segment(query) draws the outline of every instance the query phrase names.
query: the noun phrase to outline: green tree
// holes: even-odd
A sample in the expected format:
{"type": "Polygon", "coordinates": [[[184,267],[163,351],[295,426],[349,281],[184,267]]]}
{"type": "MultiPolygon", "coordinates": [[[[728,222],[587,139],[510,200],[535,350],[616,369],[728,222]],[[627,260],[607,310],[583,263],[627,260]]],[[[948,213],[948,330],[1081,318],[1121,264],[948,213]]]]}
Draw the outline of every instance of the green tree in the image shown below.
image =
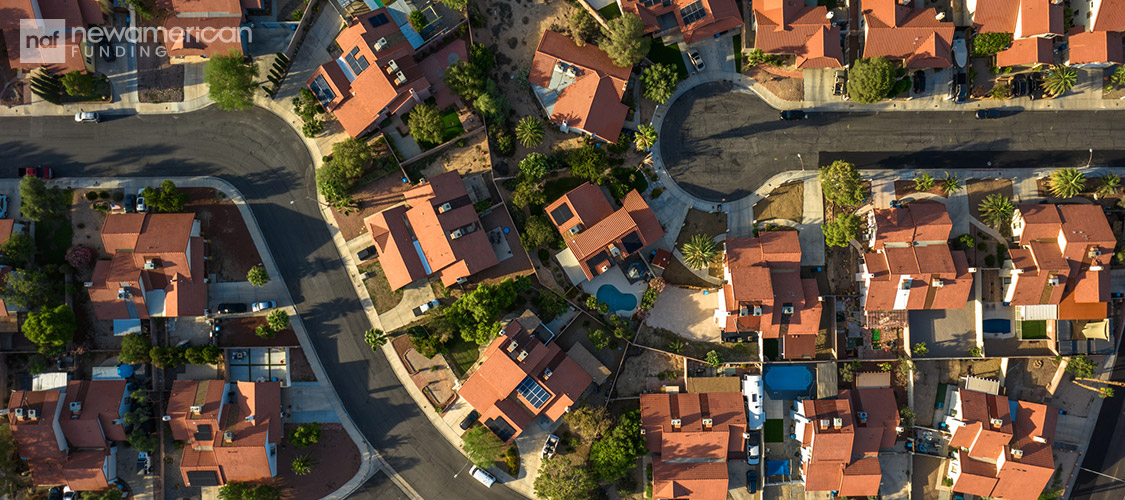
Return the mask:
{"type": "Polygon", "coordinates": [[[608,167],[608,158],[604,148],[597,148],[590,144],[587,144],[583,146],[570,151],[567,158],[570,166],[570,170],[573,175],[586,179],[592,182],[599,183],[605,171],[608,167]]]}
{"type": "Polygon", "coordinates": [[[440,112],[435,105],[423,104],[418,104],[410,111],[408,119],[408,125],[410,132],[414,139],[420,143],[440,144],[442,141],[442,135],[443,127],[440,112]]]}
{"type": "Polygon", "coordinates": [[[592,345],[597,349],[605,349],[609,347],[612,340],[612,338],[604,329],[593,329],[588,331],[587,336],[592,345]]]}
{"type": "Polygon", "coordinates": [[[836,160],[832,164],[818,168],[818,175],[824,197],[835,204],[846,207],[855,206],[861,203],[867,197],[867,191],[863,184],[863,180],[854,164],[840,160],[836,160]]]}
{"type": "Polygon", "coordinates": [[[717,246],[712,238],[704,234],[696,234],[681,246],[681,252],[686,263],[693,269],[704,269],[717,260],[719,256],[719,251],[717,246]]]}
{"type": "Polygon", "coordinates": [[[635,148],[639,151],[644,151],[653,147],[658,138],[658,135],[655,127],[649,124],[643,124],[638,127],[638,130],[634,137],[635,148]]]}
{"type": "Polygon", "coordinates": [[[191,346],[186,348],[184,356],[187,364],[196,365],[208,364],[203,351],[204,346],[191,346]]]}
{"type": "Polygon", "coordinates": [[[718,368],[723,365],[724,361],[721,355],[715,351],[713,350],[706,353],[705,362],[710,366],[714,368],[718,368]]]}
{"type": "Polygon", "coordinates": [[[896,80],[896,65],[884,57],[862,58],[854,62],[852,69],[848,73],[847,88],[850,99],[860,103],[874,103],[886,98],[893,88],[896,80]]]}
{"type": "Polygon", "coordinates": [[[374,352],[390,341],[390,335],[384,332],[383,330],[371,328],[366,331],[364,335],[364,340],[374,352]]]}
{"type": "Polygon", "coordinates": [[[517,278],[508,278],[497,284],[482,284],[470,292],[463,295],[445,310],[444,317],[454,329],[460,331],[463,339],[483,345],[488,343],[500,330],[497,320],[504,311],[515,303],[519,293],[530,286],[530,281],[526,276],[517,278]]]}
{"type": "Polygon", "coordinates": [[[175,213],[182,212],[187,200],[187,195],[179,191],[175,184],[170,180],[166,180],[162,182],[159,190],[151,187],[146,187],[142,192],[148,206],[157,212],[166,213],[175,213]]]}
{"type": "Polygon", "coordinates": [[[915,416],[913,410],[909,407],[900,408],[900,418],[902,426],[906,427],[910,427],[914,424],[915,416]]]}
{"type": "Polygon", "coordinates": [[[591,442],[597,439],[614,426],[614,422],[609,415],[607,410],[602,406],[590,406],[584,405],[564,414],[563,419],[570,427],[575,432],[584,440],[591,442]]]}
{"type": "Polygon", "coordinates": [[[41,311],[29,313],[22,327],[22,331],[27,339],[39,345],[40,352],[58,352],[68,343],[72,341],[77,328],[77,321],[73,311],[68,305],[60,305],[52,307],[44,307],[41,311]]]}
{"type": "Polygon", "coordinates": [[[414,10],[409,13],[408,20],[411,28],[418,33],[421,34],[423,30],[428,24],[426,17],[422,11],[414,10]]]}
{"type": "Polygon", "coordinates": [[[67,94],[71,96],[88,96],[94,93],[96,80],[93,76],[83,71],[71,71],[62,75],[60,79],[64,87],[67,94]]]}
{"type": "Polygon", "coordinates": [[[913,355],[916,357],[924,357],[929,354],[928,348],[926,342],[919,342],[915,343],[912,349],[913,355]]]}
{"type": "Polygon", "coordinates": [[[538,206],[546,203],[545,194],[538,182],[527,179],[519,180],[515,190],[512,193],[512,197],[511,201],[514,206],[521,209],[528,206],[538,206]]]}
{"type": "Polygon", "coordinates": [[[4,424],[0,428],[0,494],[8,495],[8,498],[17,498],[17,493],[28,486],[28,480],[24,473],[27,467],[26,463],[20,459],[16,443],[9,426],[4,424]]]}
{"type": "Polygon", "coordinates": [[[267,323],[258,325],[255,330],[255,334],[259,337],[264,339],[268,339],[273,338],[277,335],[278,331],[273,328],[267,323]]]}
{"type": "Polygon", "coordinates": [[[915,189],[918,191],[927,191],[932,188],[935,184],[935,180],[931,174],[928,173],[924,173],[919,176],[915,178],[915,189]]]}
{"type": "Polygon", "coordinates": [[[184,356],[185,350],[180,348],[165,346],[155,346],[150,351],[149,356],[153,365],[159,368],[175,368],[183,365],[185,362],[184,356]]]}
{"type": "Polygon", "coordinates": [[[248,109],[253,106],[253,95],[257,87],[255,81],[258,75],[258,66],[254,63],[247,63],[242,53],[236,49],[231,49],[227,55],[217,55],[210,57],[204,70],[204,82],[209,86],[209,96],[220,109],[228,111],[239,111],[248,109]]]}
{"type": "MultiPolygon", "coordinates": [[[[1117,175],[1109,173],[1107,173],[1100,177],[1096,193],[1099,198],[1103,198],[1116,195],[1121,190],[1121,177],[1117,175]]],[[[1125,66],[1121,66],[1121,68],[1125,68],[1125,66]]]]}
{"type": "Polygon", "coordinates": [[[58,187],[47,188],[42,179],[35,177],[26,176],[21,179],[19,188],[21,200],[20,211],[22,216],[34,221],[39,222],[48,219],[65,215],[69,209],[70,203],[70,193],[58,187]]]}
{"type": "Polygon", "coordinates": [[[316,182],[318,190],[325,198],[328,203],[339,210],[347,212],[349,208],[354,205],[354,201],[349,194],[351,183],[342,172],[338,165],[330,161],[324,163],[321,167],[316,169],[316,182]]]}
{"type": "Polygon", "coordinates": [[[27,310],[34,310],[51,300],[59,291],[57,280],[52,279],[43,271],[39,269],[15,269],[9,272],[0,292],[0,298],[4,299],[8,305],[27,310]]]}
{"type": "Polygon", "coordinates": [[[522,179],[537,182],[543,179],[547,174],[550,167],[550,161],[548,157],[542,154],[533,152],[529,154],[522,160],[518,163],[519,174],[522,179]]]}
{"type": "Polygon", "coordinates": [[[223,351],[218,346],[210,345],[203,347],[203,357],[205,364],[215,365],[222,362],[223,351]]]}
{"type": "Polygon", "coordinates": [[[35,244],[33,238],[22,232],[13,232],[7,241],[0,245],[0,252],[10,266],[17,267],[23,267],[30,263],[35,253],[35,244]]]}
{"type": "Polygon", "coordinates": [[[121,500],[123,497],[123,492],[116,488],[112,487],[109,489],[98,492],[83,492],[81,498],[84,500],[121,500]]]}
{"type": "Polygon", "coordinates": [[[941,188],[947,197],[952,195],[962,188],[961,180],[957,175],[946,172],[946,176],[941,182],[941,188]]]}
{"type": "Polygon", "coordinates": [[[150,353],[152,347],[150,338],[136,333],[132,333],[122,337],[121,350],[119,354],[119,361],[126,364],[143,363],[147,363],[151,360],[150,353]]]}
{"type": "Polygon", "coordinates": [[[301,455],[294,458],[291,463],[291,467],[294,473],[299,476],[306,476],[310,474],[317,465],[317,461],[309,455],[301,455]]]}
{"type": "Polygon", "coordinates": [[[588,43],[593,42],[600,32],[600,27],[596,20],[584,9],[578,7],[574,7],[568,19],[571,37],[573,38],[577,45],[581,47],[588,43]]]}
{"type": "Polygon", "coordinates": [[[295,446],[303,448],[311,446],[318,443],[322,433],[322,429],[320,423],[313,422],[302,425],[290,432],[288,438],[289,442],[295,446]]]}
{"type": "Polygon", "coordinates": [[[247,274],[247,280],[252,286],[259,287],[266,285],[269,281],[269,277],[268,273],[263,266],[259,265],[251,268],[247,274]]]}
{"type": "Polygon", "coordinates": [[[290,316],[285,310],[279,309],[274,309],[267,314],[267,322],[272,329],[279,331],[287,329],[290,325],[290,316]]]}
{"type": "Polygon", "coordinates": [[[586,468],[572,462],[568,456],[556,456],[542,461],[534,483],[534,490],[536,497],[548,500],[589,500],[593,498],[593,493],[597,486],[597,482],[586,468]]]}
{"type": "Polygon", "coordinates": [[[843,214],[830,222],[821,226],[825,238],[825,242],[827,246],[847,247],[851,241],[859,238],[862,224],[861,218],[854,214],[843,214]]]}
{"type": "Polygon", "coordinates": [[[370,146],[364,141],[354,138],[349,138],[333,144],[331,157],[324,165],[330,164],[339,169],[339,173],[346,179],[346,186],[349,188],[366,175],[372,163],[373,153],[370,146]]]}
{"type": "Polygon", "coordinates": [[[484,426],[478,425],[469,430],[464,436],[462,446],[470,461],[478,467],[483,468],[493,467],[496,459],[504,453],[506,446],[491,430],[484,426]]]}
{"type": "Polygon", "coordinates": [[[504,121],[509,113],[510,106],[507,100],[499,90],[491,79],[486,82],[486,91],[477,98],[473,103],[473,108],[481,114],[487,121],[495,123],[504,121]]]}
{"type": "Polygon", "coordinates": [[[277,488],[267,484],[259,484],[243,482],[229,482],[220,488],[218,495],[219,500],[281,500],[280,492],[277,488]]]}
{"type": "Polygon", "coordinates": [[[989,57],[1007,48],[1011,45],[1013,38],[1013,33],[977,33],[972,39],[972,52],[974,57],[989,57]]]}
{"type": "Polygon", "coordinates": [[[1077,72],[1075,68],[1063,65],[1054,65],[1048,72],[1044,80],[1044,89],[1054,97],[1060,96],[1072,89],[1077,80],[1077,72]]]}
{"type": "Polygon", "coordinates": [[[326,111],[310,89],[306,88],[301,88],[297,96],[292,99],[294,113],[301,117],[303,121],[308,122],[313,120],[326,111]]]}
{"type": "Polygon", "coordinates": [[[135,450],[151,453],[155,452],[158,444],[157,437],[146,431],[141,426],[135,426],[132,431],[127,437],[128,442],[135,450]]]}
{"type": "Polygon", "coordinates": [[[487,79],[480,69],[480,68],[466,61],[461,61],[445,69],[443,76],[443,81],[450,90],[461,97],[465,102],[471,102],[485,92],[487,79]]]}
{"type": "Polygon", "coordinates": [[[985,223],[994,228],[998,228],[1010,224],[1015,207],[1011,199],[999,193],[992,193],[982,200],[978,207],[978,211],[980,212],[985,223]]]}
{"type": "Polygon", "coordinates": [[[440,2],[446,5],[450,8],[456,11],[461,12],[465,10],[468,4],[468,0],[440,0],[440,2]]]}
{"type": "Polygon", "coordinates": [[[645,35],[645,26],[643,22],[637,15],[627,11],[619,17],[613,19],[608,22],[608,29],[600,47],[607,53],[614,64],[620,67],[631,67],[643,59],[648,52],[651,44],[651,39],[645,35]]]}
{"type": "Polygon", "coordinates": [[[1077,378],[1088,378],[1092,377],[1097,367],[1095,363],[1091,361],[1084,355],[1077,355],[1068,358],[1068,363],[1065,371],[1072,373],[1077,378]]]}
{"type": "Polygon", "coordinates": [[[1075,196],[1082,192],[1085,188],[1086,182],[1086,178],[1083,173],[1074,168],[1062,168],[1051,173],[1049,179],[1049,190],[1052,196],[1059,198],[1070,198],[1075,196]]]}
{"type": "Polygon", "coordinates": [[[525,247],[529,249],[541,246],[557,247],[560,239],[559,231],[547,220],[546,216],[540,215],[532,215],[526,220],[523,232],[521,234],[521,241],[525,247]]]}
{"type": "Polygon", "coordinates": [[[676,70],[673,66],[661,63],[657,63],[645,68],[640,77],[640,81],[643,87],[643,93],[645,97],[659,104],[663,104],[667,102],[674,93],[678,83],[678,75],[676,70]]]}
{"type": "Polygon", "coordinates": [[[495,61],[494,53],[485,45],[477,43],[469,47],[469,62],[483,75],[487,75],[493,68],[495,61]]]}
{"type": "Polygon", "coordinates": [[[623,415],[617,424],[608,434],[597,439],[592,444],[589,456],[589,469],[600,481],[612,481],[624,476],[636,467],[636,459],[647,452],[643,436],[640,431],[640,415],[637,409],[623,415]]]}
{"type": "Polygon", "coordinates": [[[1111,82],[1117,86],[1121,86],[1125,85],[1125,65],[1118,65],[1111,77],[1111,82]]]}
{"type": "Polygon", "coordinates": [[[519,121],[515,133],[516,137],[520,144],[527,148],[531,148],[540,144],[544,137],[545,128],[542,120],[534,116],[526,116],[519,121]]]}
{"type": "Polygon", "coordinates": [[[146,20],[151,19],[155,16],[155,9],[150,0],[126,0],[125,3],[132,7],[139,17],[146,20]]]}

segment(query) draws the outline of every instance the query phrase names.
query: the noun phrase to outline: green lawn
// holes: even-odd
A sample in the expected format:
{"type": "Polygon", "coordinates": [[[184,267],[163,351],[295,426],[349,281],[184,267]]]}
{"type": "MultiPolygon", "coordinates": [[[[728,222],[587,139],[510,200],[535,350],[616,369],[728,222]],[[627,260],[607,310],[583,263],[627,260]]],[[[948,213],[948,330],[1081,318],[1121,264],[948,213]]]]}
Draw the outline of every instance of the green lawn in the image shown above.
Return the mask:
{"type": "Polygon", "coordinates": [[[545,197],[547,203],[551,203],[561,197],[568,192],[586,182],[583,178],[570,176],[556,179],[549,181],[544,184],[543,190],[545,197]]]}
{"type": "Polygon", "coordinates": [[[391,290],[389,283],[380,265],[378,261],[367,264],[358,266],[359,273],[367,273],[372,272],[376,275],[363,281],[368,291],[376,311],[381,314],[391,310],[401,302],[403,297],[403,289],[395,290],[391,290]]]}
{"type": "Polygon", "coordinates": [[[665,46],[659,39],[653,39],[647,58],[655,63],[662,63],[671,65],[675,67],[681,79],[686,79],[688,76],[688,71],[683,59],[682,54],[676,45],[665,46]]]}
{"type": "Polygon", "coordinates": [[[598,10],[601,15],[608,23],[608,21],[621,16],[621,12],[619,8],[616,3],[612,3],[598,10]]]}
{"type": "Polygon", "coordinates": [[[764,424],[764,440],[768,443],[779,443],[784,442],[784,419],[767,419],[764,424]]]}
{"type": "Polygon", "coordinates": [[[742,69],[742,55],[741,50],[742,40],[741,33],[733,36],[734,55],[736,71],[741,73],[742,69]]]}
{"type": "Polygon", "coordinates": [[[779,346],[778,339],[764,339],[764,343],[763,348],[765,357],[769,360],[779,360],[779,346]]]}
{"type": "Polygon", "coordinates": [[[458,113],[455,107],[451,106],[444,111],[441,117],[443,128],[443,142],[451,140],[461,135],[465,132],[459,118],[458,113]]]}
{"type": "Polygon", "coordinates": [[[479,356],[479,346],[472,342],[467,342],[459,336],[455,336],[445,345],[448,351],[449,361],[453,363],[457,372],[458,376],[463,376],[477,360],[479,356]]]}
{"type": "Polygon", "coordinates": [[[64,89],[62,95],[62,102],[67,103],[71,103],[97,101],[108,101],[112,96],[112,90],[108,78],[104,76],[100,76],[95,79],[94,90],[90,95],[76,96],[69,96],[64,89]]]}
{"type": "Polygon", "coordinates": [[[1023,321],[1021,337],[1024,340],[1044,340],[1048,338],[1047,333],[1046,320],[1038,320],[1036,321],[1023,321]]]}

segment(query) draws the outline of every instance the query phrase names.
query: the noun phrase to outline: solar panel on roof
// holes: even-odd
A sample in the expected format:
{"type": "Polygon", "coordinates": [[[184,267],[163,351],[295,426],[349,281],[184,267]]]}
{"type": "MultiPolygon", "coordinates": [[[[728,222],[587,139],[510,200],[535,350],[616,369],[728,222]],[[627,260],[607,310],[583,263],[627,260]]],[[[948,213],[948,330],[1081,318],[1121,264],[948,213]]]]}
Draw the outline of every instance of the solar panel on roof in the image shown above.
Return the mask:
{"type": "Polygon", "coordinates": [[[344,58],[353,73],[357,76],[369,66],[369,64],[365,56],[359,56],[357,57],[359,50],[358,46],[352,49],[344,58]]]}
{"type": "Polygon", "coordinates": [[[550,394],[542,386],[529,376],[521,382],[517,388],[517,393],[530,403],[534,408],[539,409],[550,398],[550,394]]]}
{"type": "Polygon", "coordinates": [[[693,23],[702,19],[706,16],[706,12],[703,8],[701,1],[696,1],[680,10],[681,17],[685,26],[693,23]]]}
{"type": "Polygon", "coordinates": [[[323,75],[319,75],[309,86],[311,90],[323,106],[327,106],[330,102],[334,100],[336,96],[332,89],[327,83],[323,75]]]}
{"type": "Polygon", "coordinates": [[[373,27],[377,27],[385,24],[389,22],[388,17],[384,13],[380,13],[370,18],[370,23],[373,27]]]}
{"type": "Polygon", "coordinates": [[[557,207],[551,211],[551,216],[555,223],[557,225],[561,226],[572,218],[573,214],[568,205],[564,203],[557,207]]]}
{"type": "Polygon", "coordinates": [[[198,471],[186,471],[188,481],[192,487],[211,486],[220,486],[216,471],[210,470],[202,470],[198,471]]]}

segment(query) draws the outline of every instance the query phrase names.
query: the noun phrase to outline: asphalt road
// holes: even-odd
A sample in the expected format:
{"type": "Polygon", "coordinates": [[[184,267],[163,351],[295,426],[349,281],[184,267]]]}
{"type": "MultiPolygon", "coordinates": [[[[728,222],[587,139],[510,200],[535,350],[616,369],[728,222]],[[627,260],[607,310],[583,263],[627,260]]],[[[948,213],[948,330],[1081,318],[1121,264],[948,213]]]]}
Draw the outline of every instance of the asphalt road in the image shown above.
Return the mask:
{"type": "Polygon", "coordinates": [[[480,500],[524,498],[501,485],[487,489],[465,473],[455,480],[452,475],[465,463],[464,457],[435,430],[396,378],[384,356],[372,352],[362,341],[362,333],[370,327],[316,204],[311,159],[299,137],[281,120],[261,109],[238,113],[223,112],[213,108],[181,115],[105,116],[101,124],[78,124],[68,117],[0,118],[0,175],[13,178],[18,167],[53,166],[57,177],[80,176],[150,177],[208,175],[223,178],[239,189],[249,202],[331,381],[355,423],[389,463],[424,499],[452,498],[480,500]]]}
{"type": "Polygon", "coordinates": [[[675,101],[668,110],[660,132],[660,152],[666,168],[679,185],[695,196],[711,201],[735,200],[746,196],[772,176],[783,171],[805,168],[812,169],[837,159],[847,159],[862,168],[913,168],[1001,170],[1007,168],[1085,166],[1093,153],[1093,165],[1125,164],[1125,134],[1119,125],[1125,114],[1115,111],[1033,112],[1007,108],[1001,118],[977,121],[972,112],[894,112],[810,113],[807,120],[781,121],[779,113],[753,94],[730,92],[729,84],[711,83],[700,86],[675,101]]]}
{"type": "MultiPolygon", "coordinates": [[[[1071,500],[1120,500],[1125,497],[1125,418],[1122,418],[1123,404],[1125,397],[1119,395],[1105,401],[1096,423],[1091,441],[1081,467],[1088,470],[1080,470],[1075,486],[1070,495],[1071,500]],[[1099,475],[1088,471],[1098,471],[1099,475]]],[[[1125,382],[1125,364],[1119,343],[1118,354],[1111,377],[1114,381],[1125,382]]]]}

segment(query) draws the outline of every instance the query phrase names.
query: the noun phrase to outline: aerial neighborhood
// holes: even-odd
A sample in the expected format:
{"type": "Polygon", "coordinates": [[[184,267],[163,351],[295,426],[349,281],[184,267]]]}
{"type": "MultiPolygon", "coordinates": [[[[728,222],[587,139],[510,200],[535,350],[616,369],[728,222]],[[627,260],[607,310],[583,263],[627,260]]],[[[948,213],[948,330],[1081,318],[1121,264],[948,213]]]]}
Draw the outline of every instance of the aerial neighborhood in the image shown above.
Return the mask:
{"type": "Polygon", "coordinates": [[[1125,295],[1125,153],[1125,1],[1099,0],[0,0],[0,231],[0,498],[63,500],[517,499],[566,500],[1114,500],[1125,496],[1124,370],[1120,361],[1125,295]]]}

